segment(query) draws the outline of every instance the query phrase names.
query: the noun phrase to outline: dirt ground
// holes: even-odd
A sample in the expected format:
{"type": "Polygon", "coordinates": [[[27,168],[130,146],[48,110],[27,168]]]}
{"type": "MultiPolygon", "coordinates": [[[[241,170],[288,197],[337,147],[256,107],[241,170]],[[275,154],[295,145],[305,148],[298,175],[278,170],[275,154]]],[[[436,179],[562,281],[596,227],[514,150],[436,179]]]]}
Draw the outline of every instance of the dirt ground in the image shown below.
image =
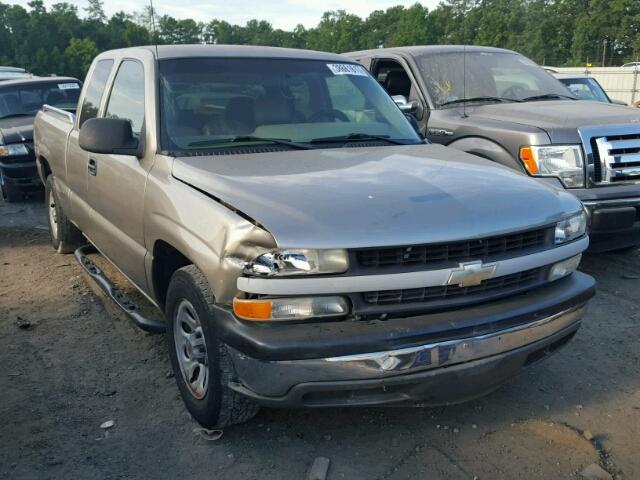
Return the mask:
{"type": "Polygon", "coordinates": [[[586,257],[581,268],[598,279],[598,293],[576,338],[557,355],[530,368],[495,393],[467,404],[441,408],[392,408],[289,410],[263,409],[252,422],[226,430],[221,440],[208,442],[194,433],[195,425],[183,406],[170,369],[164,336],[142,333],[120,316],[69,255],[56,255],[49,245],[44,209],[36,199],[15,205],[0,204],[0,479],[151,479],[168,478],[203,479],[303,479],[314,458],[321,456],[331,459],[328,479],[578,479],[583,468],[595,462],[617,478],[640,480],[640,251],[586,257]],[[106,432],[99,426],[110,419],[116,425],[106,432]]]}

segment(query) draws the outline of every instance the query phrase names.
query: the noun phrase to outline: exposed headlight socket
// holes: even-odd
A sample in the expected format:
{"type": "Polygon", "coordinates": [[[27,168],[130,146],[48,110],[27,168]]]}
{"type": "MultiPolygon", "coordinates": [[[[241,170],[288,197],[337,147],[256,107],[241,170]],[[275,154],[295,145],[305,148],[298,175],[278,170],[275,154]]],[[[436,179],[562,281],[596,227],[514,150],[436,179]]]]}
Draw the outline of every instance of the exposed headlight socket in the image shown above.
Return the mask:
{"type": "Polygon", "coordinates": [[[344,273],[348,270],[349,264],[347,251],[343,249],[326,249],[322,250],[308,249],[284,249],[263,253],[253,261],[247,264],[244,272],[249,275],[266,276],[279,276],[344,273]]]}

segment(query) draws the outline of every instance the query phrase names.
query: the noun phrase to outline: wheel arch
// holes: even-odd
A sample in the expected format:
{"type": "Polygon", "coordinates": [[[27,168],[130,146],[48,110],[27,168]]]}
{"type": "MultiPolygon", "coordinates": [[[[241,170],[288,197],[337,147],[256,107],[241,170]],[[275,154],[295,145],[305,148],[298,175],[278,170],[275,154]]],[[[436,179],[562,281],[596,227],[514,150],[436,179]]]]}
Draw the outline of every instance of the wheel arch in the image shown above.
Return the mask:
{"type": "Polygon", "coordinates": [[[525,173],[523,166],[518,160],[514,158],[507,148],[493,140],[484,137],[476,136],[470,136],[457,139],[446,146],[449,146],[503,165],[521,172],[525,173]]]}
{"type": "Polygon", "coordinates": [[[169,285],[172,275],[179,269],[185,266],[195,264],[191,259],[170,243],[161,239],[159,239],[154,242],[152,253],[153,252],[151,268],[151,284],[156,301],[160,307],[164,310],[169,285]]]}
{"type": "Polygon", "coordinates": [[[43,155],[39,155],[36,159],[36,165],[38,174],[43,184],[45,184],[47,178],[52,172],[50,164],[48,160],[43,155]]]}

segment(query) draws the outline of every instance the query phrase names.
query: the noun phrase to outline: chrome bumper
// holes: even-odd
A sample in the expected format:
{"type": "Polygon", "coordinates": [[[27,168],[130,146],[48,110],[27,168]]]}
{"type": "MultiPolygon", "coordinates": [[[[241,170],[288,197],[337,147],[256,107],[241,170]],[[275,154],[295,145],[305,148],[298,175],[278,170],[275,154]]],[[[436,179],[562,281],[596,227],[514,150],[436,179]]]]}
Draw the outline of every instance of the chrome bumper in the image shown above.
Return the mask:
{"type": "Polygon", "coordinates": [[[543,340],[563,331],[575,332],[586,309],[586,303],[553,315],[515,327],[484,335],[444,341],[389,351],[326,358],[286,361],[265,361],[252,358],[228,346],[240,383],[230,386],[246,395],[250,392],[263,397],[277,397],[285,395],[296,385],[314,382],[332,382],[374,380],[413,375],[414,373],[468,363],[507,353],[543,340]]]}

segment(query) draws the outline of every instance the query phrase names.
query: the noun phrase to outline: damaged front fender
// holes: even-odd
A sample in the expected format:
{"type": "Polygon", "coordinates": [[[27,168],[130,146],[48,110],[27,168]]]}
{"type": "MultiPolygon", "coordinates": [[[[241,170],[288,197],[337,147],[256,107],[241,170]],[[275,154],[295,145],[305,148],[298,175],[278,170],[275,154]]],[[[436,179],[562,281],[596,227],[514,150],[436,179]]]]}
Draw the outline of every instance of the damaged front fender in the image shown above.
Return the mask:
{"type": "MultiPolygon", "coordinates": [[[[148,251],[152,253],[155,242],[161,241],[173,247],[201,270],[207,279],[217,303],[230,304],[237,292],[237,279],[241,274],[245,264],[266,251],[276,248],[276,242],[272,235],[257,223],[207,194],[169,176],[164,178],[151,175],[147,188],[147,213],[145,217],[145,241],[148,251]]],[[[148,253],[145,260],[148,294],[155,297],[152,278],[154,259],[152,254],[148,253]]]]}

